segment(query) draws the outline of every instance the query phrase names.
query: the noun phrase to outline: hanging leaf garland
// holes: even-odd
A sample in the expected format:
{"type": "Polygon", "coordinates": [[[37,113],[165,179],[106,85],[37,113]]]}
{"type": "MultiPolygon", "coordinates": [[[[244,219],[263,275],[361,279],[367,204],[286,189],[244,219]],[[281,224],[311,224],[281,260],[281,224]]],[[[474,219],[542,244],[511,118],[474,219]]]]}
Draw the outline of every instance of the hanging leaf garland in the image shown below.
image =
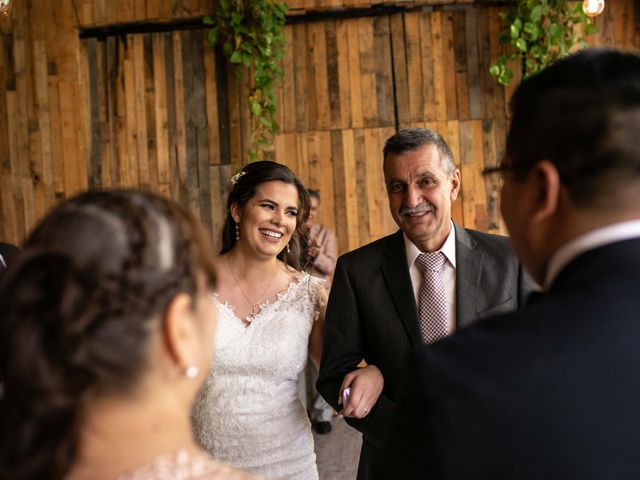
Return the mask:
{"type": "Polygon", "coordinates": [[[287,5],[271,0],[220,0],[216,14],[204,18],[205,25],[209,26],[208,41],[212,48],[221,43],[223,53],[230,62],[236,65],[235,72],[238,77],[242,77],[244,69],[251,72],[250,94],[248,98],[248,105],[251,124],[251,139],[250,161],[269,158],[270,154],[269,148],[279,128],[275,118],[276,102],[273,86],[275,80],[283,75],[280,61],[284,55],[284,28],[286,17],[287,5]]]}
{"type": "Polygon", "coordinates": [[[520,61],[523,78],[535,74],[559,58],[568,54],[577,46],[582,47],[588,46],[583,38],[598,31],[595,25],[584,13],[581,6],[582,2],[562,0],[515,0],[510,10],[499,14],[505,25],[500,35],[500,44],[509,45],[510,52],[500,56],[497,62],[490,67],[490,74],[502,85],[508,85],[513,76],[513,71],[508,64],[515,59],[520,61]]]}

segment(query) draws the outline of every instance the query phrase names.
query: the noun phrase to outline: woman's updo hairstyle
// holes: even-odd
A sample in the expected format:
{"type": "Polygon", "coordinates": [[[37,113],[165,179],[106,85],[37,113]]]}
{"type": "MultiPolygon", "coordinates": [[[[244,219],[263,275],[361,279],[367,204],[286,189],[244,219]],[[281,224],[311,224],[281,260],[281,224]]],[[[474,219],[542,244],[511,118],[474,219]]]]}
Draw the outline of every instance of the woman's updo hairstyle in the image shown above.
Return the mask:
{"type": "Polygon", "coordinates": [[[213,288],[216,278],[209,245],[200,226],[186,210],[169,200],[153,194],[122,190],[84,193],[55,207],[35,229],[25,243],[21,255],[2,276],[0,286],[0,376],[4,384],[4,395],[0,403],[0,479],[63,478],[75,460],[84,413],[92,398],[113,394],[128,394],[136,388],[150,362],[148,346],[152,333],[158,331],[169,303],[182,291],[191,296],[194,302],[204,282],[213,288]]]}
{"type": "Polygon", "coordinates": [[[299,206],[296,221],[296,228],[289,243],[289,252],[286,248],[277,256],[280,260],[298,270],[302,270],[309,260],[307,252],[302,246],[309,245],[307,221],[310,209],[310,201],[306,188],[293,172],[287,166],[271,161],[256,161],[248,164],[231,179],[232,188],[227,200],[227,215],[223,229],[221,241],[222,245],[221,254],[228,252],[233,248],[236,242],[236,224],[231,214],[231,206],[235,203],[242,209],[255,194],[257,189],[261,184],[272,181],[279,181],[296,186],[298,192],[299,206]]]}

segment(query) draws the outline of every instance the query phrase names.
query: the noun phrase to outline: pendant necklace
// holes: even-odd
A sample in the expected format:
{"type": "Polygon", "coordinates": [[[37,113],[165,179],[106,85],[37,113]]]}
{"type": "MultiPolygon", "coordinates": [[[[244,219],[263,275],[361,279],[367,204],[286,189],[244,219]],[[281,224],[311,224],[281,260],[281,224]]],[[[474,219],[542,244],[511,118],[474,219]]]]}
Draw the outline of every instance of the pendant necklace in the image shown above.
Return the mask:
{"type": "Polygon", "coordinates": [[[256,301],[252,302],[242,286],[231,265],[231,257],[230,254],[227,258],[227,265],[236,283],[248,304],[251,308],[251,313],[246,318],[241,320],[248,326],[259,312],[261,303],[263,300],[265,295],[272,285],[278,273],[278,266],[277,261],[273,277],[271,279],[266,287],[256,301]]]}

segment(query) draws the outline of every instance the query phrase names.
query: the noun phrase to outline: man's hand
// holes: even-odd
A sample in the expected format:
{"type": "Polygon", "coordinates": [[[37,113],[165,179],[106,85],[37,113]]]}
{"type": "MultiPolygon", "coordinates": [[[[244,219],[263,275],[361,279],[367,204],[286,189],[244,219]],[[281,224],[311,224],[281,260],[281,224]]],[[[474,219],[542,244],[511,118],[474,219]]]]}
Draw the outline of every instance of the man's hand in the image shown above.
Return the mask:
{"type": "Polygon", "coordinates": [[[338,400],[339,405],[343,403],[343,393],[346,388],[350,388],[350,393],[347,400],[339,414],[344,417],[361,419],[366,417],[374,407],[383,389],[384,383],[383,375],[375,365],[368,365],[363,368],[358,368],[346,375],[340,388],[340,396],[338,400]]]}

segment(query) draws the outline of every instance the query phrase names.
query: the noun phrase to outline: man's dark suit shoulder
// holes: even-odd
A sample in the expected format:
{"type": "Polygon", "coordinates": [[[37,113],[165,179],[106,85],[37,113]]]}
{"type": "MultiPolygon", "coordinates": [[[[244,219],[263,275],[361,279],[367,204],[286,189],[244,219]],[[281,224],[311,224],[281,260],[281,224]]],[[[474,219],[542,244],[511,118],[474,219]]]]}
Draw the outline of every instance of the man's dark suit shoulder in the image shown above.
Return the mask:
{"type": "Polygon", "coordinates": [[[402,245],[403,245],[403,236],[401,230],[381,238],[344,254],[340,256],[343,263],[352,264],[358,264],[364,260],[370,261],[372,257],[378,257],[383,255],[386,250],[402,245]]]}
{"type": "Polygon", "coordinates": [[[491,252],[491,256],[500,261],[518,268],[519,263],[510,246],[509,237],[478,231],[461,227],[457,227],[457,241],[462,243],[472,248],[480,250],[484,252],[491,252]],[[470,238],[471,242],[467,242],[470,238]]]}
{"type": "Polygon", "coordinates": [[[602,247],[584,254],[564,268],[548,292],[522,310],[485,320],[431,346],[419,348],[414,355],[399,398],[403,415],[394,438],[411,438],[409,451],[391,452],[392,462],[403,462],[409,479],[414,473],[435,470],[432,478],[638,478],[628,472],[640,472],[640,458],[628,448],[640,442],[637,409],[640,387],[636,374],[640,367],[636,344],[640,331],[637,315],[640,304],[637,295],[640,267],[639,240],[602,247]]]}
{"type": "MultiPolygon", "coordinates": [[[[495,256],[517,265],[518,263],[510,247],[508,237],[484,232],[457,226],[457,240],[467,244],[470,248],[474,248],[478,247],[484,250],[495,252],[495,256]],[[464,232],[469,236],[465,237],[464,232]]],[[[356,263],[374,256],[379,256],[390,249],[396,248],[400,245],[403,245],[403,235],[401,231],[396,232],[376,240],[363,246],[341,255],[342,262],[352,263],[356,263]]]]}
{"type": "MultiPolygon", "coordinates": [[[[20,251],[17,247],[11,244],[0,242],[0,254],[3,258],[4,262],[7,266],[11,264],[15,259],[18,255],[20,251]]],[[[0,270],[4,267],[0,264],[0,270]]]]}

